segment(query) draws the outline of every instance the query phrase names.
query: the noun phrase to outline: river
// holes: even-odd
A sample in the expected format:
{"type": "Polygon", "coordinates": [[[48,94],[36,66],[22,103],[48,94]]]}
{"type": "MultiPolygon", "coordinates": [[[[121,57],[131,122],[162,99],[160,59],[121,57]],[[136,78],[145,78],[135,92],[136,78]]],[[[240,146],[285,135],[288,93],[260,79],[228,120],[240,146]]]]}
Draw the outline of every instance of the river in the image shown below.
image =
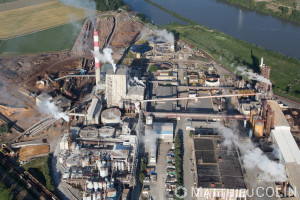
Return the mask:
{"type": "MultiPolygon", "coordinates": [[[[196,22],[204,25],[212,29],[215,29],[225,33],[231,36],[263,47],[266,49],[270,49],[288,56],[292,56],[300,59],[300,25],[296,24],[274,17],[266,15],[253,11],[233,6],[217,0],[151,0],[154,2],[164,7],[196,22]]],[[[123,0],[130,5],[132,9],[146,15],[154,24],[163,25],[173,21],[177,21],[184,24],[183,22],[171,15],[148,3],[143,0],[123,0]]]]}

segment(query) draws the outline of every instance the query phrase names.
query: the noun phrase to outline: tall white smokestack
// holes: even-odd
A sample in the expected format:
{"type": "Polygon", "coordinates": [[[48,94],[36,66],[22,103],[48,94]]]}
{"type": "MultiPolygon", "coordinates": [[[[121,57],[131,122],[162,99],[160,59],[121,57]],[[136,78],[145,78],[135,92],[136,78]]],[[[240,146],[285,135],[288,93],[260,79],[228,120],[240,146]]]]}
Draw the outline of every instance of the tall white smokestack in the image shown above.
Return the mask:
{"type": "Polygon", "coordinates": [[[263,63],[263,57],[261,57],[261,66],[265,65],[263,63]]]}
{"type": "MultiPolygon", "coordinates": [[[[96,85],[100,83],[100,64],[99,59],[95,55],[94,53],[95,65],[95,69],[96,81],[96,85]]],[[[94,30],[94,50],[95,52],[99,52],[99,40],[98,31],[94,30]]]]}

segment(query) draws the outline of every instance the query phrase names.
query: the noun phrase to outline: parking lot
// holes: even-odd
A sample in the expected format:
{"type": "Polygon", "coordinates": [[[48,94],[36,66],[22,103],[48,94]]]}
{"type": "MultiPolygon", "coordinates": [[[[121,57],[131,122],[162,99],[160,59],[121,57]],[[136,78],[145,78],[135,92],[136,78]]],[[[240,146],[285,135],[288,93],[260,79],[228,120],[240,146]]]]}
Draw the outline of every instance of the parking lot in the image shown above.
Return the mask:
{"type": "Polygon", "coordinates": [[[153,199],[158,200],[166,199],[165,195],[166,195],[165,191],[166,191],[165,183],[167,175],[167,153],[169,149],[170,149],[172,145],[167,143],[161,143],[159,146],[158,157],[156,167],[157,179],[156,183],[150,183],[150,194],[152,195],[153,199]]]}

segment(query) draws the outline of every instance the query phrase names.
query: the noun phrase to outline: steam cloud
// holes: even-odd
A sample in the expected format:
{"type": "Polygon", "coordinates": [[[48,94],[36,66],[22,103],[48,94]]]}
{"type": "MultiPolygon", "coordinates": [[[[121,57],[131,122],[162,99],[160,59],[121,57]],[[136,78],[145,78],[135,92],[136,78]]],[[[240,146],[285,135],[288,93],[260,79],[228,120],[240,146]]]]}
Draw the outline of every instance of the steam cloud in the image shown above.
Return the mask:
{"type": "Polygon", "coordinates": [[[39,107],[39,109],[43,112],[49,113],[54,116],[54,118],[58,119],[62,118],[66,121],[69,122],[69,116],[65,113],[60,111],[56,105],[48,99],[43,101],[42,102],[39,107]]]}
{"type": "Polygon", "coordinates": [[[166,41],[171,43],[175,43],[173,42],[175,41],[173,33],[166,31],[168,30],[163,29],[159,29],[155,31],[155,34],[158,36],[152,37],[154,36],[149,37],[149,39],[147,40],[152,41],[166,41]]]}
{"type": "Polygon", "coordinates": [[[267,84],[270,85],[272,84],[270,80],[256,73],[255,73],[251,70],[244,66],[242,67],[238,66],[236,69],[236,71],[240,71],[242,75],[244,75],[248,76],[248,78],[252,80],[256,80],[267,84]]]}
{"type": "Polygon", "coordinates": [[[235,134],[233,130],[229,128],[225,127],[219,123],[213,125],[217,130],[225,139],[223,145],[230,149],[234,148],[234,145],[238,147],[245,155],[242,157],[245,168],[252,169],[258,168],[260,170],[259,175],[260,179],[266,182],[283,182],[286,180],[286,176],[285,172],[284,165],[270,160],[267,156],[263,154],[262,150],[254,146],[252,142],[243,142],[239,140],[239,136],[235,134]]]}
{"type": "Polygon", "coordinates": [[[95,1],[91,0],[58,0],[61,2],[65,4],[66,5],[78,7],[83,8],[84,10],[85,15],[88,16],[94,15],[96,12],[96,5],[95,1]]]}
{"type": "Polygon", "coordinates": [[[144,138],[143,136],[143,141],[145,145],[145,147],[148,151],[151,157],[156,157],[157,144],[156,143],[158,137],[156,133],[152,130],[148,130],[148,132],[146,129],[145,134],[144,138]]]}
{"type": "Polygon", "coordinates": [[[103,53],[98,52],[94,51],[91,52],[95,55],[93,56],[96,56],[99,60],[99,61],[103,63],[108,62],[113,66],[114,74],[116,71],[116,64],[115,64],[113,59],[112,56],[113,50],[110,48],[104,48],[103,51],[103,53]]]}

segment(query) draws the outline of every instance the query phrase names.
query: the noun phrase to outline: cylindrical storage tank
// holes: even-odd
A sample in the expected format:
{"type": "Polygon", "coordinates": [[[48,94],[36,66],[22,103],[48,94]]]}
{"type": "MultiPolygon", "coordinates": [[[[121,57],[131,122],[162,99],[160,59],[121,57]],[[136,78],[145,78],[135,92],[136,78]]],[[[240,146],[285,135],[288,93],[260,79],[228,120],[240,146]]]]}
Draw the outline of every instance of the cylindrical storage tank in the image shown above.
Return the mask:
{"type": "Polygon", "coordinates": [[[102,190],[103,186],[102,182],[99,182],[99,186],[98,184],[100,190],[102,190]]]}
{"type": "Polygon", "coordinates": [[[117,171],[117,162],[115,162],[113,163],[114,169],[115,170],[117,171]]]}
{"type": "Polygon", "coordinates": [[[255,137],[259,138],[263,137],[263,133],[264,125],[262,122],[258,121],[255,123],[254,132],[255,137]]]}
{"type": "Polygon", "coordinates": [[[253,129],[250,129],[249,132],[249,138],[252,138],[253,134],[253,129]]]}
{"type": "Polygon", "coordinates": [[[95,191],[97,191],[99,187],[98,186],[98,182],[93,182],[93,186],[95,191]]]}
{"type": "Polygon", "coordinates": [[[118,162],[118,170],[121,170],[121,162],[118,162]]]}
{"type": "Polygon", "coordinates": [[[107,177],[108,175],[108,168],[104,167],[101,167],[100,170],[100,176],[103,177],[107,177]]]}
{"type": "Polygon", "coordinates": [[[92,197],[90,195],[85,198],[88,200],[92,200],[92,197]]]}
{"type": "Polygon", "coordinates": [[[93,190],[93,185],[92,181],[88,181],[87,184],[87,190],[93,190]]]}
{"type": "Polygon", "coordinates": [[[104,110],[101,114],[101,120],[103,124],[110,125],[116,125],[120,123],[121,119],[121,113],[119,109],[115,108],[111,108],[104,110]]]}
{"type": "Polygon", "coordinates": [[[101,200],[101,194],[99,193],[97,193],[96,200],[101,200]]]}
{"type": "Polygon", "coordinates": [[[85,158],[82,160],[82,167],[85,167],[89,165],[89,157],[85,156],[87,157],[83,157],[85,158]]]}
{"type": "Polygon", "coordinates": [[[93,193],[92,198],[94,200],[96,200],[96,195],[97,194],[93,193]]]}
{"type": "Polygon", "coordinates": [[[108,181],[106,182],[107,188],[110,188],[110,182],[108,181]]]}

